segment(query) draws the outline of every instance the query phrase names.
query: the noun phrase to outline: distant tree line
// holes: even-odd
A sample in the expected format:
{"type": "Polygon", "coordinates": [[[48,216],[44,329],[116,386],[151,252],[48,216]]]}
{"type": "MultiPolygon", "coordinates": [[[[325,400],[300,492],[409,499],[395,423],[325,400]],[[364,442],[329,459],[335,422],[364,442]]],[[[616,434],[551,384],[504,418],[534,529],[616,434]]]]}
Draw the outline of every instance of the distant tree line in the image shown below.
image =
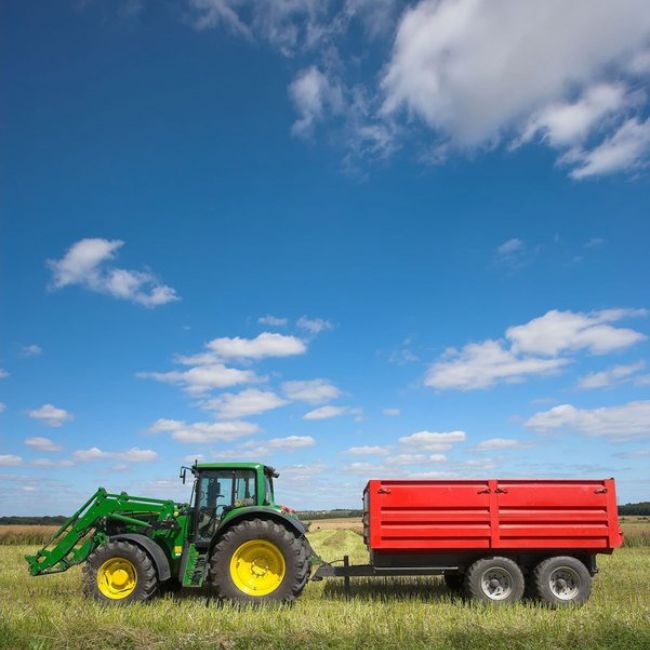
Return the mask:
{"type": "Polygon", "coordinates": [[[0,519],[0,525],[43,525],[60,526],[67,518],[64,516],[2,516],[0,519]]]}
{"type": "Polygon", "coordinates": [[[624,516],[650,516],[650,502],[640,502],[638,503],[630,503],[623,505],[619,505],[618,509],[619,515],[624,516]]]}
{"type": "Polygon", "coordinates": [[[300,519],[309,520],[331,519],[336,518],[354,518],[361,517],[363,513],[363,510],[351,509],[333,509],[331,510],[312,510],[296,511],[296,513],[300,519]]]}

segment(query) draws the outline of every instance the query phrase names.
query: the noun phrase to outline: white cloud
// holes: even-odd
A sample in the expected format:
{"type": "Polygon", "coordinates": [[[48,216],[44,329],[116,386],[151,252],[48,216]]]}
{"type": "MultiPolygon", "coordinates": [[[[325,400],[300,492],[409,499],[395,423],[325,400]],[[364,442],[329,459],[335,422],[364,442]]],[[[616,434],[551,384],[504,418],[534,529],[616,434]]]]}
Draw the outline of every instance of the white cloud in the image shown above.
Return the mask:
{"type": "Polygon", "coordinates": [[[236,2],[232,0],[189,0],[189,4],[197,12],[193,22],[194,27],[198,30],[202,30],[222,25],[224,25],[238,35],[249,38],[252,36],[251,30],[239,17],[237,11],[236,2]]]}
{"type": "Polygon", "coordinates": [[[613,455],[618,458],[631,459],[644,459],[650,457],[650,448],[646,448],[644,449],[637,449],[626,452],[621,452],[613,455]]]}
{"type": "Polygon", "coordinates": [[[149,428],[152,433],[169,432],[172,438],[181,442],[206,443],[218,441],[231,441],[257,432],[260,428],[255,424],[237,420],[216,423],[204,422],[187,423],[183,421],[168,419],[159,419],[149,428]]]}
{"type": "Polygon", "coordinates": [[[0,402],[0,413],[3,413],[6,409],[6,404],[2,402],[0,402]]]}
{"type": "Polygon", "coordinates": [[[316,442],[314,438],[310,436],[290,436],[282,438],[275,438],[265,441],[258,441],[252,440],[245,443],[234,449],[228,450],[220,450],[211,452],[211,457],[223,459],[237,459],[241,460],[246,459],[259,460],[279,451],[286,452],[290,452],[307,447],[313,446],[316,442]]]}
{"type": "Polygon", "coordinates": [[[396,408],[384,408],[382,411],[383,415],[390,417],[395,417],[400,415],[400,409],[396,408]]]}
{"type": "Polygon", "coordinates": [[[382,83],[385,94],[384,112],[390,114],[404,108],[423,119],[429,126],[460,144],[473,146],[492,141],[504,131],[547,106],[556,104],[564,99],[571,88],[589,86],[610,65],[642,48],[650,32],[650,13],[644,0],[594,3],[590,0],[547,0],[542,3],[528,3],[517,0],[423,0],[405,11],[399,25],[391,59],[382,83]]]}
{"type": "Polygon", "coordinates": [[[650,49],[636,53],[629,62],[627,68],[630,73],[634,75],[643,76],[650,74],[650,49]]]}
{"type": "Polygon", "coordinates": [[[585,244],[585,248],[590,249],[596,249],[601,247],[606,244],[606,240],[600,237],[591,237],[585,244]]]}
{"type": "Polygon", "coordinates": [[[419,361],[419,357],[414,353],[412,347],[416,341],[410,336],[403,339],[395,349],[389,352],[388,359],[389,362],[400,366],[419,361]]]}
{"type": "Polygon", "coordinates": [[[73,419],[73,415],[64,409],[56,407],[49,403],[28,412],[29,417],[40,421],[51,427],[57,428],[63,425],[64,423],[73,419]]]}
{"type": "Polygon", "coordinates": [[[292,127],[292,133],[297,136],[307,136],[311,134],[317,122],[323,119],[326,110],[335,113],[341,112],[343,105],[343,97],[341,87],[329,78],[314,65],[299,72],[289,87],[289,95],[299,115],[292,127]]]}
{"type": "Polygon", "coordinates": [[[601,83],[587,88],[580,99],[574,102],[551,104],[532,116],[521,138],[522,142],[530,141],[536,134],[541,133],[543,137],[551,146],[556,147],[572,146],[583,142],[592,129],[602,122],[603,118],[615,113],[627,105],[633,99],[626,96],[626,87],[620,83],[601,83]]]}
{"type": "Polygon", "coordinates": [[[558,371],[569,362],[564,359],[519,358],[511,351],[505,349],[499,341],[489,340],[483,342],[466,344],[461,350],[450,349],[441,359],[430,366],[424,380],[425,385],[441,389],[471,390],[491,387],[500,381],[505,381],[511,383],[520,382],[530,375],[548,375],[558,371]]]}
{"type": "Polygon", "coordinates": [[[179,299],[174,289],[161,283],[150,271],[137,271],[111,267],[107,264],[114,259],[118,250],[124,245],[124,241],[95,238],[87,238],[74,243],[60,260],[48,260],[47,264],[52,272],[51,288],[58,289],[72,285],[79,285],[90,290],[137,303],[151,308],[171,302],[179,299]]]}
{"type": "Polygon", "coordinates": [[[199,453],[193,453],[195,454],[191,454],[184,456],[184,461],[190,463],[194,463],[194,461],[202,462],[206,461],[207,456],[205,454],[199,453]]]}
{"type": "Polygon", "coordinates": [[[386,459],[386,464],[391,465],[407,465],[422,464],[427,462],[428,458],[425,454],[397,454],[393,455],[386,459]]]}
{"type": "Polygon", "coordinates": [[[54,460],[47,458],[38,458],[31,461],[31,465],[39,467],[69,467],[75,465],[74,461],[68,459],[54,460]]]}
{"type": "Polygon", "coordinates": [[[187,366],[199,366],[212,365],[220,363],[219,357],[211,352],[202,352],[190,355],[182,355],[178,354],[174,356],[174,362],[187,366]]]}
{"type": "Polygon", "coordinates": [[[345,7],[345,11],[351,16],[356,16],[360,18],[368,35],[372,38],[384,35],[392,30],[394,26],[395,12],[398,4],[396,0],[346,0],[345,7]]]}
{"type": "Polygon", "coordinates": [[[370,462],[355,462],[347,464],[343,468],[344,471],[354,474],[359,474],[365,478],[368,477],[377,476],[385,472],[386,470],[385,466],[370,462]]]}
{"type": "Polygon", "coordinates": [[[576,164],[578,166],[569,173],[572,177],[579,180],[584,178],[639,168],[646,166],[646,158],[650,149],[650,117],[643,122],[634,117],[624,122],[615,133],[594,148],[584,151],[572,151],[563,158],[564,162],[576,164]]]}
{"type": "Polygon", "coordinates": [[[525,246],[524,242],[518,238],[511,238],[498,246],[497,251],[497,255],[510,255],[517,252],[522,251],[525,246]]]}
{"type": "Polygon", "coordinates": [[[591,389],[607,387],[623,382],[630,379],[645,367],[643,360],[635,363],[626,365],[618,365],[603,371],[589,373],[578,379],[578,387],[582,389],[591,389]]]}
{"type": "Polygon", "coordinates": [[[340,390],[326,379],[313,379],[315,380],[293,381],[288,381],[283,383],[281,387],[286,396],[293,401],[299,401],[316,404],[338,398],[341,394],[340,390]]]}
{"type": "Polygon", "coordinates": [[[149,449],[141,449],[136,447],[120,452],[109,452],[102,450],[97,447],[93,447],[88,449],[73,451],[73,459],[80,462],[96,461],[97,460],[112,459],[129,463],[150,462],[156,460],[158,456],[157,452],[149,449]]]}
{"type": "Polygon", "coordinates": [[[333,328],[333,324],[327,320],[319,318],[308,318],[307,316],[303,316],[298,319],[296,324],[300,328],[305,330],[312,334],[318,334],[322,332],[333,328]]]}
{"type": "Polygon", "coordinates": [[[503,341],[489,339],[482,342],[466,344],[461,350],[450,349],[437,361],[430,366],[424,380],[425,385],[441,389],[471,390],[491,387],[502,380],[508,383],[520,382],[532,375],[545,375],[557,373],[572,360],[558,355],[585,350],[593,354],[603,354],[628,347],[647,338],[644,334],[628,328],[614,327],[610,323],[637,316],[645,315],[645,310],[623,309],[608,309],[587,313],[553,310],[522,325],[510,327],[506,330],[505,336],[510,347],[503,341]]]}
{"type": "Polygon", "coordinates": [[[399,438],[399,442],[410,447],[413,447],[421,451],[445,451],[451,448],[454,443],[465,441],[467,436],[464,431],[458,430],[447,432],[433,432],[424,430],[399,438]]]}
{"type": "Polygon", "coordinates": [[[432,142],[424,145],[438,162],[452,151],[491,147],[506,139],[520,144],[538,139],[553,147],[573,150],[573,177],[618,171],[641,165],[649,150],[638,143],[636,153],[618,154],[616,164],[601,162],[613,154],[600,151],[593,139],[605,139],[634,113],[645,114],[645,95],[631,92],[650,73],[650,21],[646,0],[623,0],[595,3],[591,0],[524,2],[520,0],[415,0],[411,4],[387,0],[351,0],[335,3],[318,0],[290,0],[258,2],[251,0],[189,0],[189,22],[198,30],[221,27],[250,42],[267,42],[295,62],[298,72],[289,87],[289,95],[299,114],[291,130],[297,136],[310,136],[317,124],[329,118],[348,152],[343,165],[354,169],[354,158],[383,158],[397,149],[399,131],[412,134],[417,120],[433,131],[432,142]],[[395,36],[388,62],[379,61],[379,73],[370,72],[365,83],[359,83],[359,60],[376,61],[378,53],[371,50],[373,38],[387,44],[395,36]],[[593,169],[590,160],[593,153],[600,159],[593,169]]]}
{"type": "Polygon", "coordinates": [[[201,30],[222,25],[241,37],[251,40],[261,39],[276,47],[286,56],[292,56],[296,49],[300,47],[308,48],[313,46],[322,38],[323,34],[333,29],[324,18],[328,7],[322,0],[284,0],[280,2],[256,2],[252,0],[188,0],[194,12],[194,28],[201,30]]]}
{"type": "Polygon", "coordinates": [[[140,378],[153,379],[160,382],[181,385],[189,394],[200,394],[214,389],[230,387],[245,383],[251,383],[260,381],[254,371],[228,367],[220,363],[214,363],[210,365],[197,366],[185,371],[153,372],[141,372],[136,375],[140,378]]]}
{"type": "Polygon", "coordinates": [[[429,460],[432,462],[446,462],[447,460],[447,456],[443,454],[433,454],[429,456],[429,460]]]}
{"type": "Polygon", "coordinates": [[[50,439],[49,438],[37,436],[24,439],[24,443],[28,446],[33,447],[41,451],[51,452],[55,452],[59,451],[63,448],[50,439]]]}
{"type": "Polygon", "coordinates": [[[645,315],[645,310],[621,309],[609,309],[586,313],[552,310],[541,317],[534,319],[523,325],[511,327],[506,330],[506,337],[511,341],[513,352],[554,356],[566,351],[585,349],[593,354],[602,354],[626,348],[647,338],[646,336],[631,329],[612,327],[609,323],[632,317],[645,315]]]}
{"type": "Polygon", "coordinates": [[[9,467],[18,466],[22,465],[22,459],[20,456],[8,454],[4,455],[0,454],[0,467],[9,467]]]}
{"type": "Polygon", "coordinates": [[[236,419],[242,417],[259,414],[288,404],[288,401],[283,399],[271,391],[264,391],[256,389],[247,389],[237,393],[224,393],[205,402],[202,406],[207,409],[215,411],[217,417],[221,419],[236,419]]]}
{"type": "Polygon", "coordinates": [[[39,345],[33,344],[23,346],[22,351],[23,356],[29,357],[38,356],[42,354],[43,350],[39,345]]]}
{"type": "Polygon", "coordinates": [[[280,468],[280,474],[282,478],[280,482],[282,484],[286,482],[294,484],[305,483],[313,485],[314,476],[323,473],[326,469],[325,465],[315,464],[310,465],[306,464],[295,464],[297,465],[284,466],[280,468]]]}
{"type": "Polygon", "coordinates": [[[355,446],[357,447],[352,447],[346,450],[343,453],[351,455],[378,455],[382,456],[388,454],[389,452],[388,448],[380,446],[355,446]]]}
{"type": "Polygon", "coordinates": [[[288,319],[284,318],[276,317],[271,315],[267,315],[262,317],[258,318],[258,323],[266,326],[275,327],[286,326],[288,323],[288,319]]]}
{"type": "Polygon", "coordinates": [[[303,419],[308,420],[317,420],[330,418],[344,415],[350,412],[349,407],[327,405],[308,412],[303,416],[303,419]]]}
{"type": "Polygon", "coordinates": [[[31,461],[31,464],[38,467],[51,467],[55,465],[56,464],[52,459],[46,458],[38,458],[31,461]]]}
{"type": "Polygon", "coordinates": [[[291,450],[315,445],[315,439],[310,436],[294,436],[296,435],[282,438],[274,438],[263,443],[272,449],[291,450]]]}
{"type": "Polygon", "coordinates": [[[507,449],[518,449],[530,447],[530,444],[524,442],[516,439],[506,438],[497,438],[499,437],[485,440],[481,442],[477,445],[477,449],[482,450],[507,449]]]}
{"type": "Polygon", "coordinates": [[[528,257],[528,250],[524,241],[519,238],[512,238],[505,241],[497,247],[496,251],[495,260],[497,264],[504,266],[515,268],[522,266],[528,257]]]}
{"type": "Polygon", "coordinates": [[[650,436],[650,401],[637,401],[618,406],[603,407],[592,409],[581,409],[569,404],[565,404],[554,407],[547,411],[536,413],[526,422],[526,426],[541,432],[546,432],[559,430],[583,433],[592,436],[604,437],[614,441],[624,440],[644,436],[650,436]]]}
{"type": "Polygon", "coordinates": [[[232,338],[225,337],[214,339],[208,343],[207,347],[220,357],[226,358],[249,359],[260,359],[270,357],[282,357],[305,354],[306,346],[302,340],[296,337],[267,332],[264,332],[252,339],[236,337],[232,338]]]}
{"type": "Polygon", "coordinates": [[[9,377],[9,373],[5,370],[6,369],[0,368],[0,379],[4,379],[8,377],[9,377]]]}

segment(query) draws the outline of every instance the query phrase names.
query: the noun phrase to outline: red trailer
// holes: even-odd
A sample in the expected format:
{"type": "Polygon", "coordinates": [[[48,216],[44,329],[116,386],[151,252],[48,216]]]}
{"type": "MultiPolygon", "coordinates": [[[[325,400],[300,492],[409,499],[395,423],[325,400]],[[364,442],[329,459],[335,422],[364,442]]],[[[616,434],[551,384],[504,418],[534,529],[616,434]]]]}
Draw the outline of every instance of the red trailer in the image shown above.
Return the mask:
{"type": "Polygon", "coordinates": [[[345,559],[343,566],[322,565],[314,577],[343,576],[349,585],[349,576],[390,575],[443,575],[450,588],[464,591],[469,598],[495,602],[512,602],[521,598],[525,591],[550,604],[582,603],[589,598],[592,577],[597,571],[595,557],[597,553],[609,553],[622,545],[623,538],[618,522],[614,479],[592,480],[493,479],[489,480],[370,480],[364,491],[364,540],[370,552],[370,564],[353,566],[345,559]]]}

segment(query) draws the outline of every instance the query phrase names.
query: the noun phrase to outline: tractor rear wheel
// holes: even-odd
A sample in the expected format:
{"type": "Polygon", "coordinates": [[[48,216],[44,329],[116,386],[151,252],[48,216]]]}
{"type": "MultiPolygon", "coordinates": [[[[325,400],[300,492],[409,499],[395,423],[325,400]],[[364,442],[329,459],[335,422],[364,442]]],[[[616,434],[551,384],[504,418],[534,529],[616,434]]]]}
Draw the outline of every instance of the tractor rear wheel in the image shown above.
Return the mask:
{"type": "Polygon", "coordinates": [[[125,541],[113,541],[95,550],[88,558],[83,568],[83,591],[86,596],[111,604],[122,604],[148,600],[157,592],[159,584],[155,567],[149,555],[138,546],[125,541]]]}
{"type": "Polygon", "coordinates": [[[216,591],[219,598],[232,600],[237,602],[258,604],[271,601],[292,602],[302,591],[309,576],[309,547],[305,538],[298,535],[272,520],[252,519],[237,524],[225,532],[215,545],[210,559],[210,582],[216,591]]]}

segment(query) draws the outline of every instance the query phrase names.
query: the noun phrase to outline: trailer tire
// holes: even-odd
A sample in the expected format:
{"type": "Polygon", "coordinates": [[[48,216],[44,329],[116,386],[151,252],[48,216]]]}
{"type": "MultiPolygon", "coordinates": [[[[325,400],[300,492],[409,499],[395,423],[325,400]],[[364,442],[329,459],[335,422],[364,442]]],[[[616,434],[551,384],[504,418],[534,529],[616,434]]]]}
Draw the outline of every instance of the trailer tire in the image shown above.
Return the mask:
{"type": "Polygon", "coordinates": [[[464,587],[464,576],[461,574],[444,574],[444,581],[448,589],[453,592],[461,592],[464,587]]]}
{"type": "Polygon", "coordinates": [[[536,597],[546,604],[552,607],[564,607],[572,605],[582,605],[588,600],[591,592],[592,580],[591,575],[585,565],[577,558],[570,556],[554,556],[544,560],[537,565],[533,573],[533,583],[536,597]]]}
{"type": "Polygon", "coordinates": [[[152,598],[158,590],[159,582],[155,567],[149,555],[137,545],[124,541],[117,540],[97,548],[88,558],[82,570],[82,579],[83,591],[86,596],[107,603],[116,605],[134,602],[143,602],[152,598]]]}
{"type": "Polygon", "coordinates": [[[472,564],[466,572],[464,585],[466,595],[473,600],[481,602],[488,602],[497,604],[517,602],[522,598],[525,587],[525,582],[523,574],[517,563],[507,557],[486,557],[478,560],[472,564]]]}
{"type": "Polygon", "coordinates": [[[297,598],[305,587],[309,574],[309,546],[306,539],[278,523],[265,519],[253,519],[241,522],[228,529],[216,543],[211,554],[209,580],[216,592],[218,598],[231,600],[240,603],[291,602],[297,598]]]}

